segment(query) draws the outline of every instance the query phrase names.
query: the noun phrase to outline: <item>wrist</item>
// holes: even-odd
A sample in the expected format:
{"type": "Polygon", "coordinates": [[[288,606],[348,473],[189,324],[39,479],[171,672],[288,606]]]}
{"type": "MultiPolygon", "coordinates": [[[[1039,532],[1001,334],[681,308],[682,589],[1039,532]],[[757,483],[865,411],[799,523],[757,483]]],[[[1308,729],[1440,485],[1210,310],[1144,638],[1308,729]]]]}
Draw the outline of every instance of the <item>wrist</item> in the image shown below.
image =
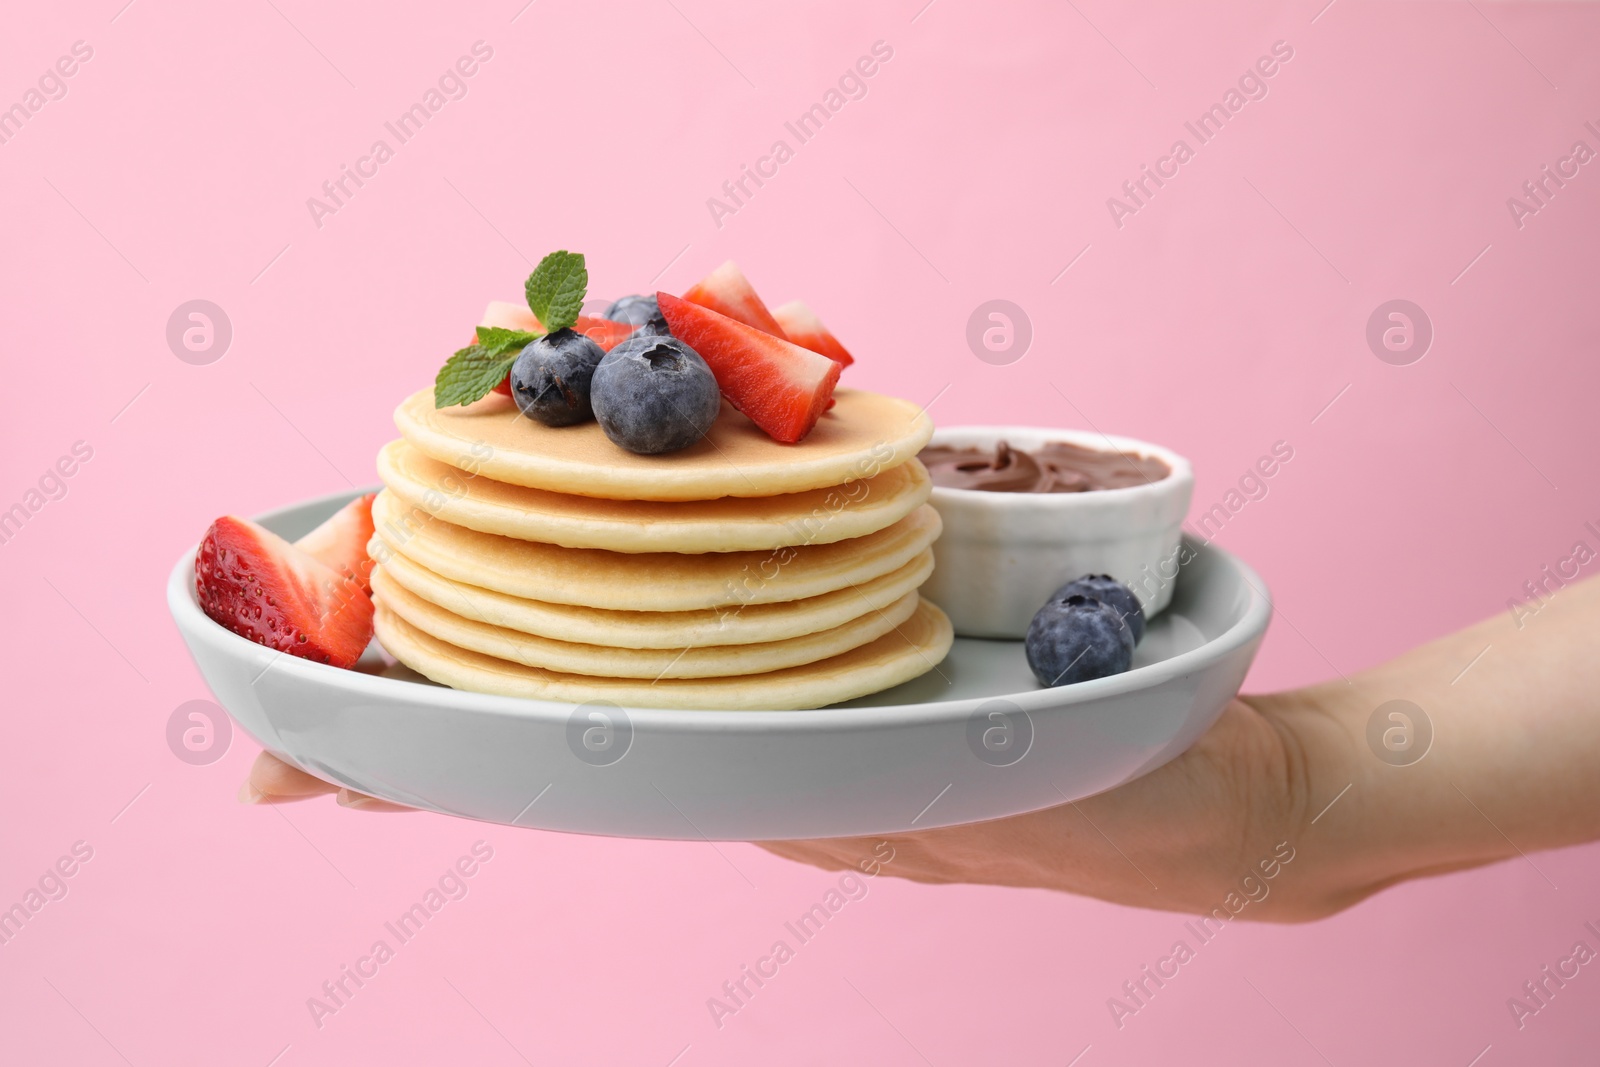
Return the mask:
{"type": "Polygon", "coordinates": [[[1426,714],[1414,705],[1389,707],[1390,692],[1376,693],[1370,677],[1353,684],[1326,684],[1264,698],[1258,703],[1286,735],[1286,747],[1297,753],[1293,808],[1286,833],[1296,849],[1296,890],[1285,903],[1299,918],[1312,919],[1334,914],[1385,888],[1410,879],[1473,867],[1516,855],[1515,847],[1498,832],[1456,782],[1447,753],[1435,750],[1426,714]]]}
{"type": "Polygon", "coordinates": [[[1270,896],[1256,912],[1256,919],[1272,922],[1305,922],[1325,917],[1346,905],[1338,903],[1348,891],[1343,837],[1328,838],[1322,827],[1350,794],[1338,795],[1348,781],[1349,751],[1344,737],[1306,690],[1240,698],[1256,713],[1274,738],[1279,755],[1270,798],[1249,797],[1246,803],[1256,814],[1249,827],[1250,848],[1261,857],[1256,861],[1259,877],[1274,877],[1270,896]],[[1337,842],[1339,853],[1329,846],[1337,842]]]}

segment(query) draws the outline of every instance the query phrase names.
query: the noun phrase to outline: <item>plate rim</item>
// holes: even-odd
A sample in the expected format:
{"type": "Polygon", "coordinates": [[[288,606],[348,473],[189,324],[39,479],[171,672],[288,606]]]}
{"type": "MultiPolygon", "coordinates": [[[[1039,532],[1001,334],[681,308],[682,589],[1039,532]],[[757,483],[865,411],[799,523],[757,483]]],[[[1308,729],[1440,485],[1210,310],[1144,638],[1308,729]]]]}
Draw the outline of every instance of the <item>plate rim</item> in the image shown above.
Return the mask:
{"type": "MultiPolygon", "coordinates": [[[[1250,586],[1250,601],[1238,620],[1219,636],[1174,657],[1108,677],[1059,687],[941,701],[856,708],[726,711],[622,706],[634,730],[673,732],[791,732],[871,730],[963,720],[985,702],[1004,699],[1026,712],[1065,709],[1156,687],[1197,670],[1262,637],[1274,612],[1270,594],[1257,572],[1237,556],[1208,542],[1195,550],[1215,553],[1250,586]]],[[[174,564],[167,581],[168,608],[184,638],[209,642],[230,657],[257,655],[275,669],[288,670],[301,684],[330,686],[362,699],[384,698],[413,703],[426,702],[444,712],[498,715],[564,726],[576,704],[472,692],[348,670],[275,651],[225,629],[203,613],[192,585],[198,542],[187,549],[174,564]]],[[[332,492],[275,508],[252,517],[266,526],[290,512],[317,506],[336,507],[382,486],[332,492]]],[[[1185,532],[1183,543],[1195,547],[1194,540],[1185,532]]]]}

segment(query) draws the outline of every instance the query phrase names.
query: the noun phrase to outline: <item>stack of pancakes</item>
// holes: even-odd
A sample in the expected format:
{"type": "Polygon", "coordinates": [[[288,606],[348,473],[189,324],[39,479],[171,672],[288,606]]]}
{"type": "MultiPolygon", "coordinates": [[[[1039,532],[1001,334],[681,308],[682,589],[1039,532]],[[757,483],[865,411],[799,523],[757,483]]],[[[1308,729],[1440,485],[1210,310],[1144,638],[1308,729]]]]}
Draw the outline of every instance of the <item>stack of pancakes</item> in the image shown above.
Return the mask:
{"type": "Polygon", "coordinates": [[[390,655],[435,682],[462,689],[547,700],[715,710],[813,708],[877,692],[932,670],[948,651],[953,637],[948,619],[916,591],[933,571],[932,543],[941,531],[926,472],[915,457],[933,430],[927,416],[905,401],[857,390],[839,390],[836,404],[801,445],[780,445],[727,405],[704,441],[664,456],[636,456],[611,443],[595,423],[551,429],[522,416],[510,399],[496,394],[465,407],[435,410],[430,390],[414,394],[395,413],[402,437],[379,452],[378,471],[386,487],[374,503],[373,576],[377,636],[390,655]]]}

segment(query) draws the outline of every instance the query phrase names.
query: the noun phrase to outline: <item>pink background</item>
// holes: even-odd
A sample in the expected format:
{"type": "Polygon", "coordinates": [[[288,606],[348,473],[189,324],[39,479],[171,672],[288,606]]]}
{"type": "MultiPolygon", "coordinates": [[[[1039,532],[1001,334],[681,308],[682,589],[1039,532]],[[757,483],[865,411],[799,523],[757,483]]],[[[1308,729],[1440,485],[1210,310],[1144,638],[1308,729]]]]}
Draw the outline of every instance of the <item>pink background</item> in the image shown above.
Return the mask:
{"type": "Polygon", "coordinates": [[[1314,926],[1230,928],[1119,1031],[1105,1000],[1183,935],[1182,918],[1038,892],[921,887],[880,878],[720,1031],[705,1003],[834,880],[749,847],[613,841],[309,806],[244,809],[233,798],[256,748],[242,735],[209,767],[180,763],[164,741],[173,708],[208,695],[165,616],[166,569],[211,521],[369,482],[394,403],[427,380],[491,297],[516,298],[529,261],[558,246],[587,252],[596,294],[681,287],[733,256],[774,303],[802,295],[859,356],[852,382],[928,402],[941,424],[1006,421],[1093,427],[1164,442],[1195,460],[1198,514],[1281,439],[1296,456],[1220,535],[1270,582],[1280,608],[1250,687],[1291,686],[1355,670],[1498,610],[1598,520],[1594,282],[1600,246],[1600,173],[1592,163],[1519,230],[1505,201],[1600,119],[1599,11],[1580,5],[1182,5],[793,2],[778,8],[723,0],[328,5],[299,0],[98,0],[17,8],[0,37],[0,104],[9,104],[79,39],[95,54],[0,152],[7,401],[0,432],[0,509],[15,503],[80,439],[94,455],[0,552],[7,700],[0,905],[10,905],[80,839],[94,856],[0,953],[0,1062],[97,1064],[590,1063],[1282,1063],[1591,1063],[1600,1033],[1600,977],[1587,971],[1519,1032],[1504,1002],[1600,919],[1600,851],[1589,847],[1405,886],[1314,926]],[[319,1030],[305,1003],[479,838],[495,849],[469,888],[319,1030]],[[1104,203],[1280,39],[1295,51],[1255,100],[1119,230],[1104,203]],[[880,39],[895,52],[855,99],[719,229],[704,203],[880,39]],[[320,230],[304,204],[479,39],[494,58],[320,230]],[[1363,340],[1372,309],[1402,296],[1423,306],[1437,330],[1427,357],[1409,367],[1380,363],[1363,340]],[[1030,352],[1007,367],[979,362],[963,340],[968,315],[992,297],[1025,307],[1036,332],[1030,352]],[[235,328],[231,350],[209,367],[180,363],[163,338],[172,309],[195,297],[218,302],[235,328]]]}

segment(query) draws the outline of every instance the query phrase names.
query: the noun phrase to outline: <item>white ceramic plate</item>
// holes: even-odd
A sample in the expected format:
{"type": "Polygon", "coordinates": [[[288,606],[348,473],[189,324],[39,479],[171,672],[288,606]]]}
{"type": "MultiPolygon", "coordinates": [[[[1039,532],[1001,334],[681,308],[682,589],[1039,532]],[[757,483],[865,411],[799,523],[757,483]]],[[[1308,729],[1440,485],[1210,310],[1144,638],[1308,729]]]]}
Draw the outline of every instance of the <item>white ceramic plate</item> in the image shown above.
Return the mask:
{"type": "MultiPolygon", "coordinates": [[[[275,755],[328,781],[400,803],[478,820],[571,832],[662,839],[765,840],[880,834],[990,819],[1052,806],[1114,788],[1178,756],[1208,728],[1241,685],[1272,613],[1263,583],[1247,566],[1216,548],[1191,545],[1196,556],[1182,569],[1170,607],[1152,622],[1126,674],[1054,689],[1039,688],[1027,667],[1021,641],[959,639],[938,671],[871,697],[811,712],[705,712],[561,704],[457,691],[427,683],[369,650],[362,670],[343,670],[272,652],[213,623],[198,607],[193,588],[193,549],[177,562],[167,585],[170,610],[208,685],[242,728],[275,755]]],[[[259,521],[287,539],[306,533],[356,494],[344,493],[274,511],[259,521]]]]}

